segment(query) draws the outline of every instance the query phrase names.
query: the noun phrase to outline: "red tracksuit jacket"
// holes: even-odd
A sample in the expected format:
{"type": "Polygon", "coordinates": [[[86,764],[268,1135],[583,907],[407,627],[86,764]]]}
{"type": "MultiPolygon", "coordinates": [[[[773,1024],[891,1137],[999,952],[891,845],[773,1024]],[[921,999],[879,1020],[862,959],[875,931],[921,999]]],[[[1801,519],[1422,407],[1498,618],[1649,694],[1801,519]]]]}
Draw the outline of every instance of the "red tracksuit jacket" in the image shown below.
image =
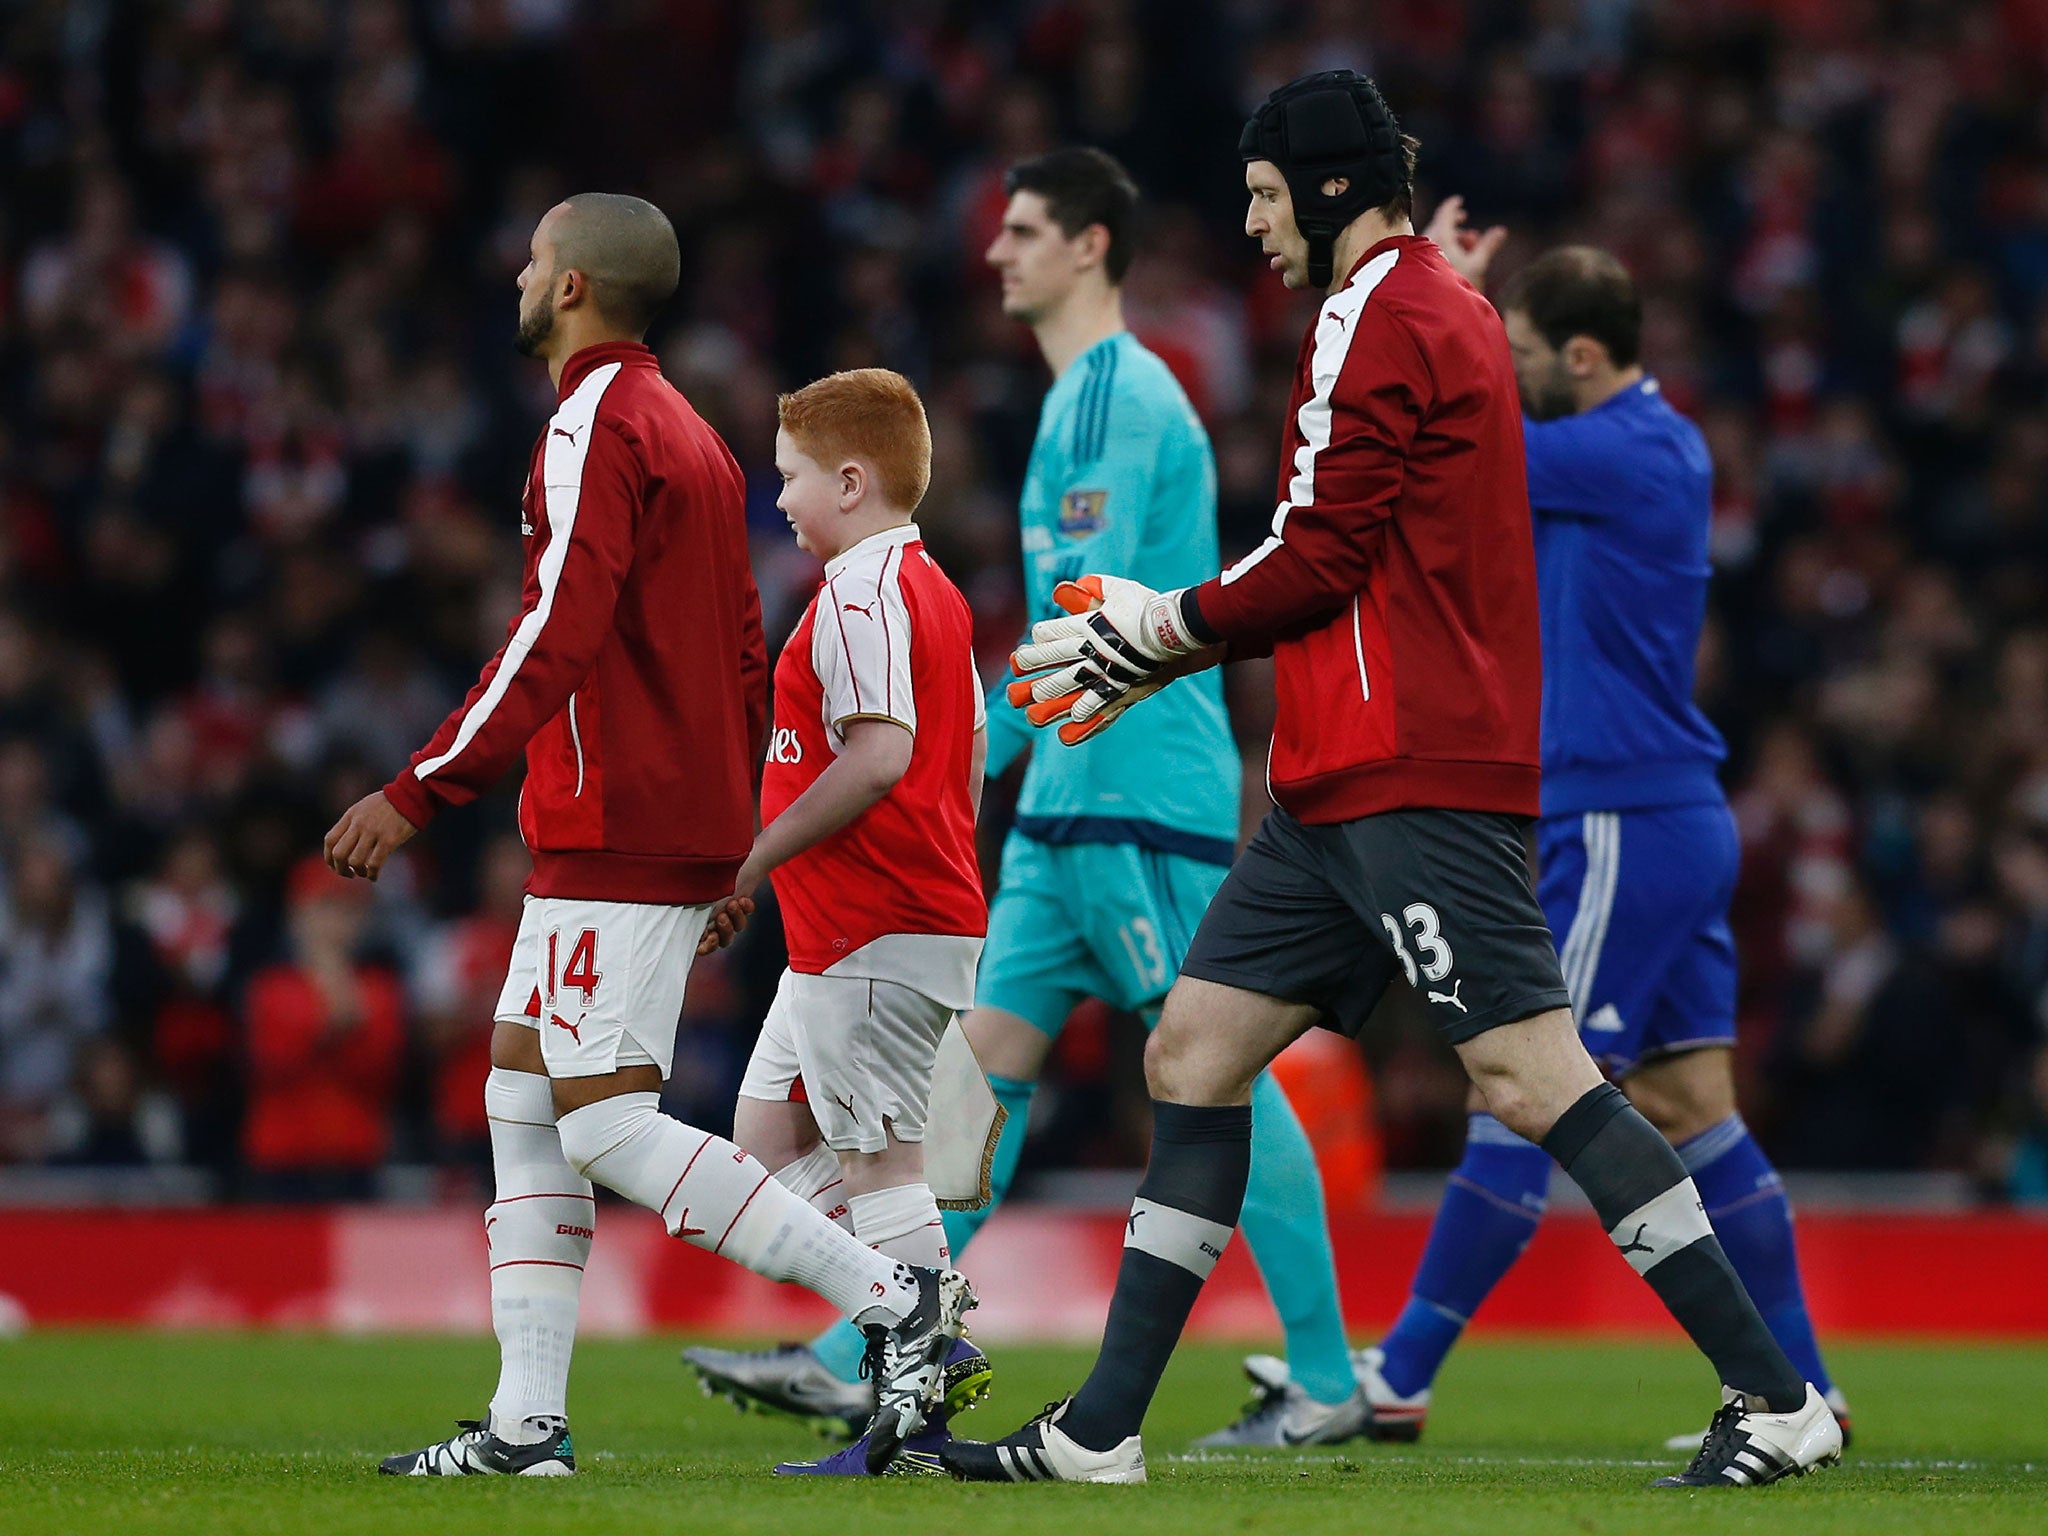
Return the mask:
{"type": "Polygon", "coordinates": [[[561,372],[559,405],[534,450],[523,506],[524,602],[505,643],[468,695],[384,793],[406,818],[421,827],[444,805],[466,803],[499,778],[523,750],[528,764],[518,823],[535,862],[528,890],[536,895],[638,903],[697,904],[728,895],[753,838],[755,776],[766,718],[766,662],[758,597],[748,562],[743,476],[723,442],[664,378],[651,351],[637,343],[605,343],[576,352],[561,372]]]}
{"type": "Polygon", "coordinates": [[[1278,507],[1266,542],[1191,594],[1196,619],[1238,655],[1273,653],[1278,708],[1267,773],[1276,802],[1306,823],[1332,823],[1401,808],[1471,809],[1534,816],[1538,809],[1541,668],[1534,558],[1517,388],[1502,323],[1488,302],[1451,270],[1431,240],[1404,235],[1381,242],[1362,256],[1347,285],[1326,299],[1300,351],[1283,448],[1278,507]]]}

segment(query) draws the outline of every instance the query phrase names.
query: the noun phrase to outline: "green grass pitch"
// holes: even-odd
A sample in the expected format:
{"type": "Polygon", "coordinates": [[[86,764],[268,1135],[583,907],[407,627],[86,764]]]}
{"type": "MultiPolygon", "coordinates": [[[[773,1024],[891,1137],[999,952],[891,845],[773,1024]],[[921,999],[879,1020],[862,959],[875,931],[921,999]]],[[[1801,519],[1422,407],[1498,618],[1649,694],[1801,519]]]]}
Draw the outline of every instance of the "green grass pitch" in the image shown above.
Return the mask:
{"type": "MultiPolygon", "coordinates": [[[[1152,1481],[1147,1488],[967,1487],[936,1479],[778,1481],[767,1464],[822,1446],[786,1421],[744,1416],[699,1395],[676,1362],[678,1340],[590,1341],[579,1349],[572,1395],[581,1474],[568,1480],[390,1480],[372,1475],[376,1457],[448,1434],[452,1418],[479,1411],[495,1375],[489,1339],[51,1332],[0,1344],[0,1531],[10,1536],[150,1536],[154,1533],[335,1533],[339,1536],[589,1536],[757,1532],[777,1535],[1056,1532],[1063,1536],[1196,1536],[1202,1532],[1547,1533],[2042,1533],[2048,1524],[2048,1348],[2011,1346],[1840,1347],[1832,1354],[1857,1410],[1858,1441],[1844,1467],[1765,1490],[1705,1494],[1644,1491],[1644,1483],[1679,1460],[1660,1451],[1665,1435],[1705,1423],[1714,1385],[1702,1366],[1678,1347],[1476,1342],[1453,1357],[1424,1444],[1201,1461],[1179,1459],[1187,1441],[1225,1420],[1242,1398],[1234,1350],[1188,1347],[1178,1356],[1146,1429],[1152,1481]]],[[[995,1396],[963,1420],[963,1433],[1004,1433],[1080,1378],[1085,1351],[998,1346],[995,1396]]]]}

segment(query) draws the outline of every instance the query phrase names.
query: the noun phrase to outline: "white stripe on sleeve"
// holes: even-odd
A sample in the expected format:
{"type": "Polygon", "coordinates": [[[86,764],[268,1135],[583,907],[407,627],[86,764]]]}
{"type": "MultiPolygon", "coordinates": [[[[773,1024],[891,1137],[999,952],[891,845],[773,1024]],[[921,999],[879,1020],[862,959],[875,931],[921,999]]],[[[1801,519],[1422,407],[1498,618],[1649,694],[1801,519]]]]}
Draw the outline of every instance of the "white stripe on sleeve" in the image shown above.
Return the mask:
{"type": "Polygon", "coordinates": [[[1226,586],[1248,573],[1284,543],[1286,519],[1294,508],[1311,504],[1315,497],[1315,468],[1318,455],[1330,444],[1333,416],[1332,395],[1358,327],[1357,322],[1368,298],[1399,260],[1399,249],[1387,251],[1361,268],[1344,289],[1324,302],[1317,323],[1311,363],[1312,394],[1299,408],[1296,420],[1301,442],[1294,455],[1294,471],[1285,497],[1277,506],[1267,540],[1221,573],[1221,583],[1226,586]]]}
{"type": "Polygon", "coordinates": [[[836,742],[844,739],[840,726],[850,718],[890,719],[915,732],[917,721],[911,666],[911,622],[901,585],[902,544],[893,542],[832,575],[819,597],[821,610],[813,623],[813,662],[823,690],[823,724],[836,742]]]}
{"type": "Polygon", "coordinates": [[[543,482],[549,526],[549,542],[538,564],[539,599],[524,616],[505,647],[503,658],[489,685],[465,714],[449,747],[442,754],[419,763],[414,774],[421,781],[456,759],[467,748],[498,707],[551,616],[561,573],[570,546],[580,502],[582,474],[600,401],[623,365],[615,363],[596,368],[561,404],[548,426],[543,459],[543,482]]]}

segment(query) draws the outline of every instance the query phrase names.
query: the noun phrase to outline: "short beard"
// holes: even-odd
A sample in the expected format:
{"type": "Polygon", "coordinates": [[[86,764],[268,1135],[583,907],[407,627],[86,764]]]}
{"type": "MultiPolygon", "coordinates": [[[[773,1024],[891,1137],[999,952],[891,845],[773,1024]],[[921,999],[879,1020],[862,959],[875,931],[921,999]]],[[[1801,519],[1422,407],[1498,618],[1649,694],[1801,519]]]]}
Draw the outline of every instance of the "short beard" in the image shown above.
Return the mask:
{"type": "Polygon", "coordinates": [[[531,358],[540,356],[554,329],[554,313],[549,306],[531,314],[522,312],[514,341],[515,348],[521,355],[531,358]]]}
{"type": "Polygon", "coordinates": [[[1551,421],[1578,413],[1577,402],[1568,384],[1558,378],[1549,378],[1534,386],[1521,390],[1523,410],[1534,421],[1551,421]]]}

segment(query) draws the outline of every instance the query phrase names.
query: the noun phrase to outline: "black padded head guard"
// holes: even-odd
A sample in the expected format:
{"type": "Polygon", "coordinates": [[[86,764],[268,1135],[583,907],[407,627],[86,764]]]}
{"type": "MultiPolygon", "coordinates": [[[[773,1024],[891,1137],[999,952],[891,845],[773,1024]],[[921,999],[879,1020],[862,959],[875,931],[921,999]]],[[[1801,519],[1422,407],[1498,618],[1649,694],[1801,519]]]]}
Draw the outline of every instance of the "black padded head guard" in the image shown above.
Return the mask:
{"type": "Polygon", "coordinates": [[[1372,80],[1353,71],[1333,70],[1305,76],[1275,90],[1246,123],[1239,146],[1243,161],[1268,160],[1279,169],[1289,188],[1296,223],[1309,245],[1308,277],[1312,286],[1325,289],[1331,280],[1335,236],[1363,211],[1384,205],[1410,186],[1400,127],[1372,80]],[[1347,178],[1348,188],[1333,198],[1319,189],[1331,177],[1347,178]]]}

